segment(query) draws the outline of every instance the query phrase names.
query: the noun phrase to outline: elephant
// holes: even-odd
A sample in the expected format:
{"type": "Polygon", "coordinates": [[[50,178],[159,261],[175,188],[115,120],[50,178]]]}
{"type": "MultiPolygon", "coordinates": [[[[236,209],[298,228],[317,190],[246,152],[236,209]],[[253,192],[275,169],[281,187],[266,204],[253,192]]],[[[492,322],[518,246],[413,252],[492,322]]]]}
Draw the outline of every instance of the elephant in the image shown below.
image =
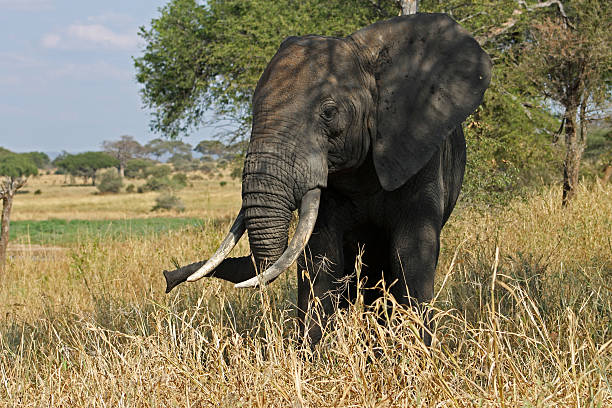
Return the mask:
{"type": "MultiPolygon", "coordinates": [[[[381,294],[372,287],[382,281],[399,304],[417,308],[432,299],[440,245],[440,234],[454,207],[462,186],[467,151],[461,123],[480,105],[490,81],[492,61],[467,31],[445,14],[420,13],[377,22],[343,38],[312,35],[286,38],[261,75],[252,98],[253,123],[242,176],[242,207],[226,238],[212,258],[164,273],[168,292],[179,283],[211,276],[235,283],[237,287],[254,287],[271,282],[298,260],[298,298],[297,311],[301,336],[315,346],[340,299],[355,291],[354,261],[363,247],[363,268],[360,276],[368,281],[363,300],[372,304],[381,294]],[[235,258],[226,257],[246,230],[252,255],[235,258]],[[299,208],[299,222],[290,243],[287,236],[293,211],[299,208]]],[[[429,345],[432,336],[425,331],[422,338],[429,345]]]]}

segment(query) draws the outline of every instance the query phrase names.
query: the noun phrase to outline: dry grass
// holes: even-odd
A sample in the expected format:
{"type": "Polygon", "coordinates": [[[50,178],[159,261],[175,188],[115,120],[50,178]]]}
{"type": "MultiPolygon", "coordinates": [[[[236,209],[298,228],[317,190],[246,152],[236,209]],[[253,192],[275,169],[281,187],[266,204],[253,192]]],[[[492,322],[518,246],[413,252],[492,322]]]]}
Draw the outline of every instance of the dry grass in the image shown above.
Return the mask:
{"type": "MultiPolygon", "coordinates": [[[[376,311],[365,310],[360,302],[336,316],[336,329],[328,332],[312,356],[295,336],[295,275],[288,272],[263,291],[239,291],[216,279],[180,288],[168,296],[163,294],[163,279],[159,270],[171,267],[173,256],[181,264],[204,258],[214,250],[227,226],[210,221],[202,231],[188,230],[123,242],[83,242],[51,257],[15,258],[9,266],[8,282],[0,289],[0,406],[134,406],[387,407],[474,406],[497,407],[612,407],[612,242],[612,188],[593,186],[581,189],[578,199],[566,210],[559,208],[559,189],[548,190],[523,202],[513,202],[504,210],[479,211],[467,208],[456,212],[444,233],[434,308],[437,324],[432,348],[423,347],[418,335],[420,319],[409,310],[389,307],[388,324],[379,325],[376,311]]],[[[248,251],[243,239],[238,252],[248,251]]],[[[393,306],[393,299],[385,298],[386,306],[393,306]]]]}
{"type": "MultiPolygon", "coordinates": [[[[62,175],[42,175],[30,179],[24,189],[30,193],[16,195],[11,220],[45,220],[53,218],[66,219],[115,219],[138,218],[159,216],[159,214],[150,212],[159,193],[155,192],[143,193],[99,194],[96,187],[88,185],[68,186],[64,184],[66,177],[62,175]],[[42,194],[34,196],[33,192],[40,189],[42,194]]],[[[185,204],[187,210],[179,215],[187,217],[221,218],[235,215],[240,207],[240,182],[225,175],[221,178],[205,176],[201,179],[188,181],[193,185],[176,193],[185,204]],[[225,181],[226,185],[220,187],[220,181],[225,181]]],[[[145,184],[142,180],[127,180],[125,184],[145,184]]]]}

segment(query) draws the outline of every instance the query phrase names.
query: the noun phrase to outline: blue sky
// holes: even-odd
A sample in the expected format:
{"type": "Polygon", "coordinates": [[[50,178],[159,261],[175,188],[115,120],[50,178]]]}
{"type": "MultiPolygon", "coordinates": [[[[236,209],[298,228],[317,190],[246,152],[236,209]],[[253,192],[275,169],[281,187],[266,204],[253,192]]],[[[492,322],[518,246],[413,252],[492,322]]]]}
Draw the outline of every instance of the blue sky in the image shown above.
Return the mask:
{"type": "MultiPolygon", "coordinates": [[[[102,141],[118,139],[122,135],[131,135],[142,143],[160,136],[149,131],[149,112],[143,108],[131,57],[141,55],[142,43],[137,34],[138,26],[149,25],[151,19],[158,16],[158,10],[168,0],[123,0],[89,1],[45,0],[0,0],[0,146],[16,151],[75,152],[100,149],[102,141]]],[[[183,140],[193,144],[215,132],[204,129],[183,140]]]]}

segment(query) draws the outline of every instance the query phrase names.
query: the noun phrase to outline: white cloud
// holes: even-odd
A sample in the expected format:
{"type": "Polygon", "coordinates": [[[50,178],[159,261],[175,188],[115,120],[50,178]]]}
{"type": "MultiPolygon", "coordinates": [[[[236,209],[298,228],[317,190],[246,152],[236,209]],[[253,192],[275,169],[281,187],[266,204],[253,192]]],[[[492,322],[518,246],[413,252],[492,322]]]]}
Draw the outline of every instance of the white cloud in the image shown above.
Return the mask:
{"type": "Polygon", "coordinates": [[[59,45],[61,40],[61,36],[57,34],[51,33],[47,34],[45,34],[42,39],[42,45],[46,48],[55,48],[59,45]]]}
{"type": "Polygon", "coordinates": [[[47,48],[74,49],[83,49],[100,48],[126,50],[131,50],[136,48],[138,44],[138,38],[135,32],[116,32],[104,25],[100,24],[72,24],[65,29],[58,33],[49,33],[44,35],[41,40],[41,44],[47,48]]]}
{"type": "Polygon", "coordinates": [[[50,0],[0,0],[0,10],[27,11],[42,11],[52,9],[50,0]]]}
{"type": "Polygon", "coordinates": [[[113,48],[129,49],[135,47],[137,44],[137,37],[132,34],[121,34],[113,32],[112,30],[101,24],[93,24],[91,25],[71,25],[68,29],[68,34],[80,40],[113,48]]]}

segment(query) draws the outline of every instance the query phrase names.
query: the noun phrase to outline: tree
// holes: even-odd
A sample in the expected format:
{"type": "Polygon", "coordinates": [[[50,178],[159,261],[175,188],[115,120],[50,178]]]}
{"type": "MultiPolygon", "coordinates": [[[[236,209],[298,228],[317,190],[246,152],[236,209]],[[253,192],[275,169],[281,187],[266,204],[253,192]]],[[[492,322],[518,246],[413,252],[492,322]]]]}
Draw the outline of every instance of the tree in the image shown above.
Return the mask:
{"type": "Polygon", "coordinates": [[[193,150],[202,154],[203,155],[209,155],[219,157],[223,155],[223,154],[227,152],[228,148],[225,144],[220,141],[216,140],[202,140],[193,150]]]}
{"type": "Polygon", "coordinates": [[[31,159],[38,169],[46,169],[50,167],[51,163],[50,159],[46,153],[40,152],[31,152],[27,153],[22,153],[27,156],[31,159]]]}
{"type": "Polygon", "coordinates": [[[27,154],[19,154],[8,152],[5,150],[0,153],[0,198],[2,201],[2,214],[0,224],[0,277],[4,274],[4,270],[9,237],[10,215],[14,196],[19,189],[25,185],[29,176],[36,175],[38,170],[35,164],[27,154]]]}
{"type": "Polygon", "coordinates": [[[161,15],[151,21],[150,28],[141,27],[139,34],[145,43],[144,54],[134,59],[137,81],[143,85],[141,93],[144,103],[154,112],[150,128],[171,137],[175,137],[205,123],[204,112],[211,110],[238,125],[237,134],[244,136],[250,124],[250,100],[259,76],[283,39],[289,36],[315,33],[329,35],[344,36],[372,22],[397,15],[399,10],[396,0],[379,1],[359,0],[348,2],[341,0],[262,0],[254,1],[232,0],[210,0],[203,4],[195,0],[173,0],[160,10],[161,15]]]}
{"type": "Polygon", "coordinates": [[[398,0],[399,4],[401,8],[401,14],[403,15],[407,15],[416,14],[418,11],[418,0],[398,0]]]}
{"type": "Polygon", "coordinates": [[[84,152],[86,153],[72,154],[66,154],[59,157],[54,161],[55,165],[75,177],[83,177],[86,183],[89,178],[93,179],[91,184],[95,186],[96,172],[101,169],[119,166],[119,160],[103,152],[84,152]]]}
{"type": "Polygon", "coordinates": [[[522,66],[527,73],[542,96],[556,102],[561,106],[563,117],[560,132],[564,129],[565,139],[565,155],[563,163],[563,189],[562,202],[565,207],[575,194],[579,180],[580,166],[587,139],[587,123],[596,107],[601,105],[610,98],[610,75],[612,71],[612,32],[609,28],[609,17],[612,12],[612,7],[609,1],[601,0],[577,0],[567,4],[567,11],[560,8],[558,13],[533,25],[533,39],[525,45],[523,52],[527,57],[522,66]]]}
{"type": "MultiPolygon", "coordinates": [[[[237,125],[238,140],[244,139],[250,128],[250,99],[259,77],[282,41],[287,36],[313,33],[336,36],[345,36],[370,23],[399,15],[401,8],[400,0],[356,0],[349,2],[337,0],[260,0],[248,2],[236,0],[212,0],[203,5],[194,0],[172,0],[148,28],[142,27],[139,33],[145,43],[143,54],[134,61],[144,103],[153,110],[152,129],[172,137],[188,133],[190,129],[211,122],[204,118],[204,112],[211,109],[220,117],[233,120],[237,125]]],[[[471,192],[488,200],[487,189],[503,194],[514,194],[525,185],[533,184],[553,170],[557,164],[551,157],[550,134],[558,128],[558,123],[532,86],[516,68],[522,58],[521,54],[511,52],[528,40],[530,23],[558,7],[559,1],[518,0],[483,0],[475,3],[462,0],[417,0],[419,11],[447,13],[477,37],[495,62],[493,79],[482,106],[466,122],[466,136],[469,147],[468,159],[471,163],[465,178],[471,192]]]]}
{"type": "Polygon", "coordinates": [[[163,156],[167,156],[182,155],[183,157],[187,156],[191,157],[191,153],[192,147],[190,144],[177,140],[166,140],[159,138],[152,140],[146,144],[144,148],[147,154],[154,156],[158,160],[163,156]]]}
{"type": "Polygon", "coordinates": [[[122,135],[118,141],[104,141],[102,144],[104,151],[119,161],[118,169],[120,177],[124,177],[125,168],[128,161],[133,158],[141,156],[144,152],[144,148],[132,136],[122,135]]]}

